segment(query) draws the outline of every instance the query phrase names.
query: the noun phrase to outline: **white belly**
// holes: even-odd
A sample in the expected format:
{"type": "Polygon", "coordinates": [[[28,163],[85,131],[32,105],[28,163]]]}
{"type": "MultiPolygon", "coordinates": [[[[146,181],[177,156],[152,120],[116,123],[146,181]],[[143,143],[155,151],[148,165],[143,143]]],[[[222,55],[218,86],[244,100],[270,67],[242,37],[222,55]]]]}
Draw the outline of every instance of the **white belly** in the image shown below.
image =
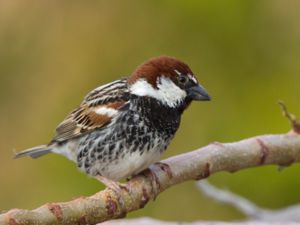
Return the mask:
{"type": "MultiPolygon", "coordinates": [[[[131,177],[129,176],[137,174],[147,168],[152,164],[159,161],[162,152],[161,149],[164,149],[161,142],[156,142],[155,147],[147,151],[145,148],[142,155],[141,155],[139,150],[136,151],[129,154],[127,150],[127,152],[123,158],[119,157],[109,162],[101,162],[101,160],[95,160],[91,165],[90,170],[88,174],[92,176],[98,174],[112,180],[116,180],[117,181],[121,179],[131,177]]],[[[53,149],[52,152],[63,155],[69,159],[77,163],[78,146],[79,144],[78,140],[72,140],[63,145],[58,146],[58,147],[53,149]]],[[[85,168],[79,168],[86,173],[85,168]]]]}
{"type": "Polygon", "coordinates": [[[147,168],[152,164],[158,161],[159,161],[161,154],[159,150],[155,150],[151,149],[150,151],[146,151],[141,156],[139,151],[134,152],[130,154],[126,154],[123,158],[117,160],[119,161],[112,162],[108,165],[106,167],[105,171],[102,171],[102,175],[110,179],[114,180],[118,180],[129,177],[133,175],[137,174],[147,168]]]}

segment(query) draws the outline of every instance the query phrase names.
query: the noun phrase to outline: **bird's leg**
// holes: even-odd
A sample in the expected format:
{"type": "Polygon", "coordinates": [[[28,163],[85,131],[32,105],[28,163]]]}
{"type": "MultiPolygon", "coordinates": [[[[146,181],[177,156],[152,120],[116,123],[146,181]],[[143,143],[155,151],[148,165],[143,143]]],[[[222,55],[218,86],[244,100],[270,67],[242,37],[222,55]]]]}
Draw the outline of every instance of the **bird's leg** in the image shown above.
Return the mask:
{"type": "Polygon", "coordinates": [[[98,175],[94,177],[96,178],[96,179],[102,183],[107,187],[111,189],[117,193],[117,194],[121,192],[123,190],[121,189],[126,189],[126,186],[117,181],[112,180],[107,178],[103,176],[98,175]]]}
{"type": "Polygon", "coordinates": [[[128,192],[129,191],[127,187],[123,184],[117,181],[114,181],[107,178],[103,176],[98,175],[94,177],[108,188],[114,191],[117,196],[117,198],[119,202],[123,209],[125,203],[124,202],[123,198],[121,194],[122,193],[122,189],[124,189],[128,192]]]}
{"type": "Polygon", "coordinates": [[[98,175],[94,177],[108,188],[112,190],[116,193],[117,197],[122,205],[124,205],[123,199],[121,194],[122,192],[122,190],[124,190],[128,192],[130,192],[130,189],[124,184],[120,183],[120,182],[109,179],[103,176],[98,175]]]}

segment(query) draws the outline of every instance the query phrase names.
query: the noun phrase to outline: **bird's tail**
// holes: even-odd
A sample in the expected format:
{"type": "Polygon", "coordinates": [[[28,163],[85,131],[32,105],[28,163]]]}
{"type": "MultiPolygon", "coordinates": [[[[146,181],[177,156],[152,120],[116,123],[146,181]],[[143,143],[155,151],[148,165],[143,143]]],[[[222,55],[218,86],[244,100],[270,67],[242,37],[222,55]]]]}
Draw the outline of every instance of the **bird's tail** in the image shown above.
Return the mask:
{"type": "Polygon", "coordinates": [[[16,153],[15,158],[26,157],[24,156],[29,156],[34,159],[40,157],[49,153],[52,151],[52,147],[50,146],[45,145],[41,145],[31,148],[27,149],[23,151],[16,153]]]}

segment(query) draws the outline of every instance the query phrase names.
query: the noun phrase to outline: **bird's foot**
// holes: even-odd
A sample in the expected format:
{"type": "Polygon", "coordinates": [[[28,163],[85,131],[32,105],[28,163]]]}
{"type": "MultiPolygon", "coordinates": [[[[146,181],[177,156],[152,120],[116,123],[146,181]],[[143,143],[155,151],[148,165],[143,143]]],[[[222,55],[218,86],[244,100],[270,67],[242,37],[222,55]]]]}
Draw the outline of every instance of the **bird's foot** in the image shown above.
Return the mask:
{"type": "Polygon", "coordinates": [[[160,182],[158,176],[156,174],[157,167],[156,167],[153,165],[143,171],[142,174],[150,179],[150,182],[153,195],[153,200],[155,200],[157,196],[160,192],[160,182]]]}
{"type": "Polygon", "coordinates": [[[111,180],[103,176],[98,175],[94,177],[96,178],[96,179],[102,183],[108,188],[116,192],[117,193],[121,193],[121,191],[125,189],[127,190],[127,189],[126,185],[123,184],[117,181],[111,180]]]}
{"type": "Polygon", "coordinates": [[[122,209],[124,205],[124,201],[121,193],[122,193],[123,190],[129,191],[126,185],[123,184],[117,181],[114,181],[102,176],[98,175],[94,177],[108,188],[115,192],[116,195],[118,200],[122,207],[122,209]]]}
{"type": "Polygon", "coordinates": [[[173,177],[172,171],[171,170],[168,164],[160,162],[157,162],[155,163],[147,169],[145,171],[148,175],[150,178],[152,189],[153,194],[154,196],[154,200],[155,200],[157,195],[160,193],[161,189],[161,185],[158,177],[155,171],[158,169],[157,167],[165,172],[170,179],[173,177]]]}
{"type": "Polygon", "coordinates": [[[167,163],[159,162],[155,162],[157,163],[153,164],[157,166],[167,174],[169,178],[172,178],[173,176],[173,174],[170,167],[167,163]]]}

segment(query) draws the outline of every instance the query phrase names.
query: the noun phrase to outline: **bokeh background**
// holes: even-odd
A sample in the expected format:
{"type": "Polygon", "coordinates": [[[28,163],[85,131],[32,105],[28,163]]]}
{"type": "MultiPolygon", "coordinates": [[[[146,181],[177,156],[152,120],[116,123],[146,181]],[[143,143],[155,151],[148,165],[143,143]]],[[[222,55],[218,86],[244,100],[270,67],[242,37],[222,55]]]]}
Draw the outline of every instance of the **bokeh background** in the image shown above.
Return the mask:
{"type": "MultiPolygon", "coordinates": [[[[150,57],[164,54],[177,57],[187,62],[213,97],[213,101],[193,104],[184,115],[181,128],[164,157],[189,151],[214,141],[229,142],[259,134],[288,132],[289,128],[287,120],[282,117],[276,101],[283,99],[292,112],[300,116],[300,62],[300,1],[294,0],[228,0],[224,1],[214,0],[161,0],[145,1],[133,0],[99,1],[19,0],[0,0],[0,7],[0,210],[15,208],[34,208],[47,202],[66,201],[79,196],[88,196],[104,188],[101,184],[79,172],[73,163],[58,155],[50,155],[34,161],[28,158],[12,160],[14,150],[18,150],[49,142],[58,123],[76,106],[80,103],[84,95],[97,86],[131,73],[136,66],[150,57]]],[[[274,209],[300,203],[300,165],[294,165],[280,172],[273,166],[244,170],[233,174],[219,173],[209,179],[213,184],[245,196],[260,206],[274,209]]],[[[169,220],[224,220],[243,219],[242,215],[234,209],[206,198],[196,189],[194,182],[188,182],[172,188],[161,195],[144,209],[130,214],[129,217],[147,216],[169,220]]]]}

